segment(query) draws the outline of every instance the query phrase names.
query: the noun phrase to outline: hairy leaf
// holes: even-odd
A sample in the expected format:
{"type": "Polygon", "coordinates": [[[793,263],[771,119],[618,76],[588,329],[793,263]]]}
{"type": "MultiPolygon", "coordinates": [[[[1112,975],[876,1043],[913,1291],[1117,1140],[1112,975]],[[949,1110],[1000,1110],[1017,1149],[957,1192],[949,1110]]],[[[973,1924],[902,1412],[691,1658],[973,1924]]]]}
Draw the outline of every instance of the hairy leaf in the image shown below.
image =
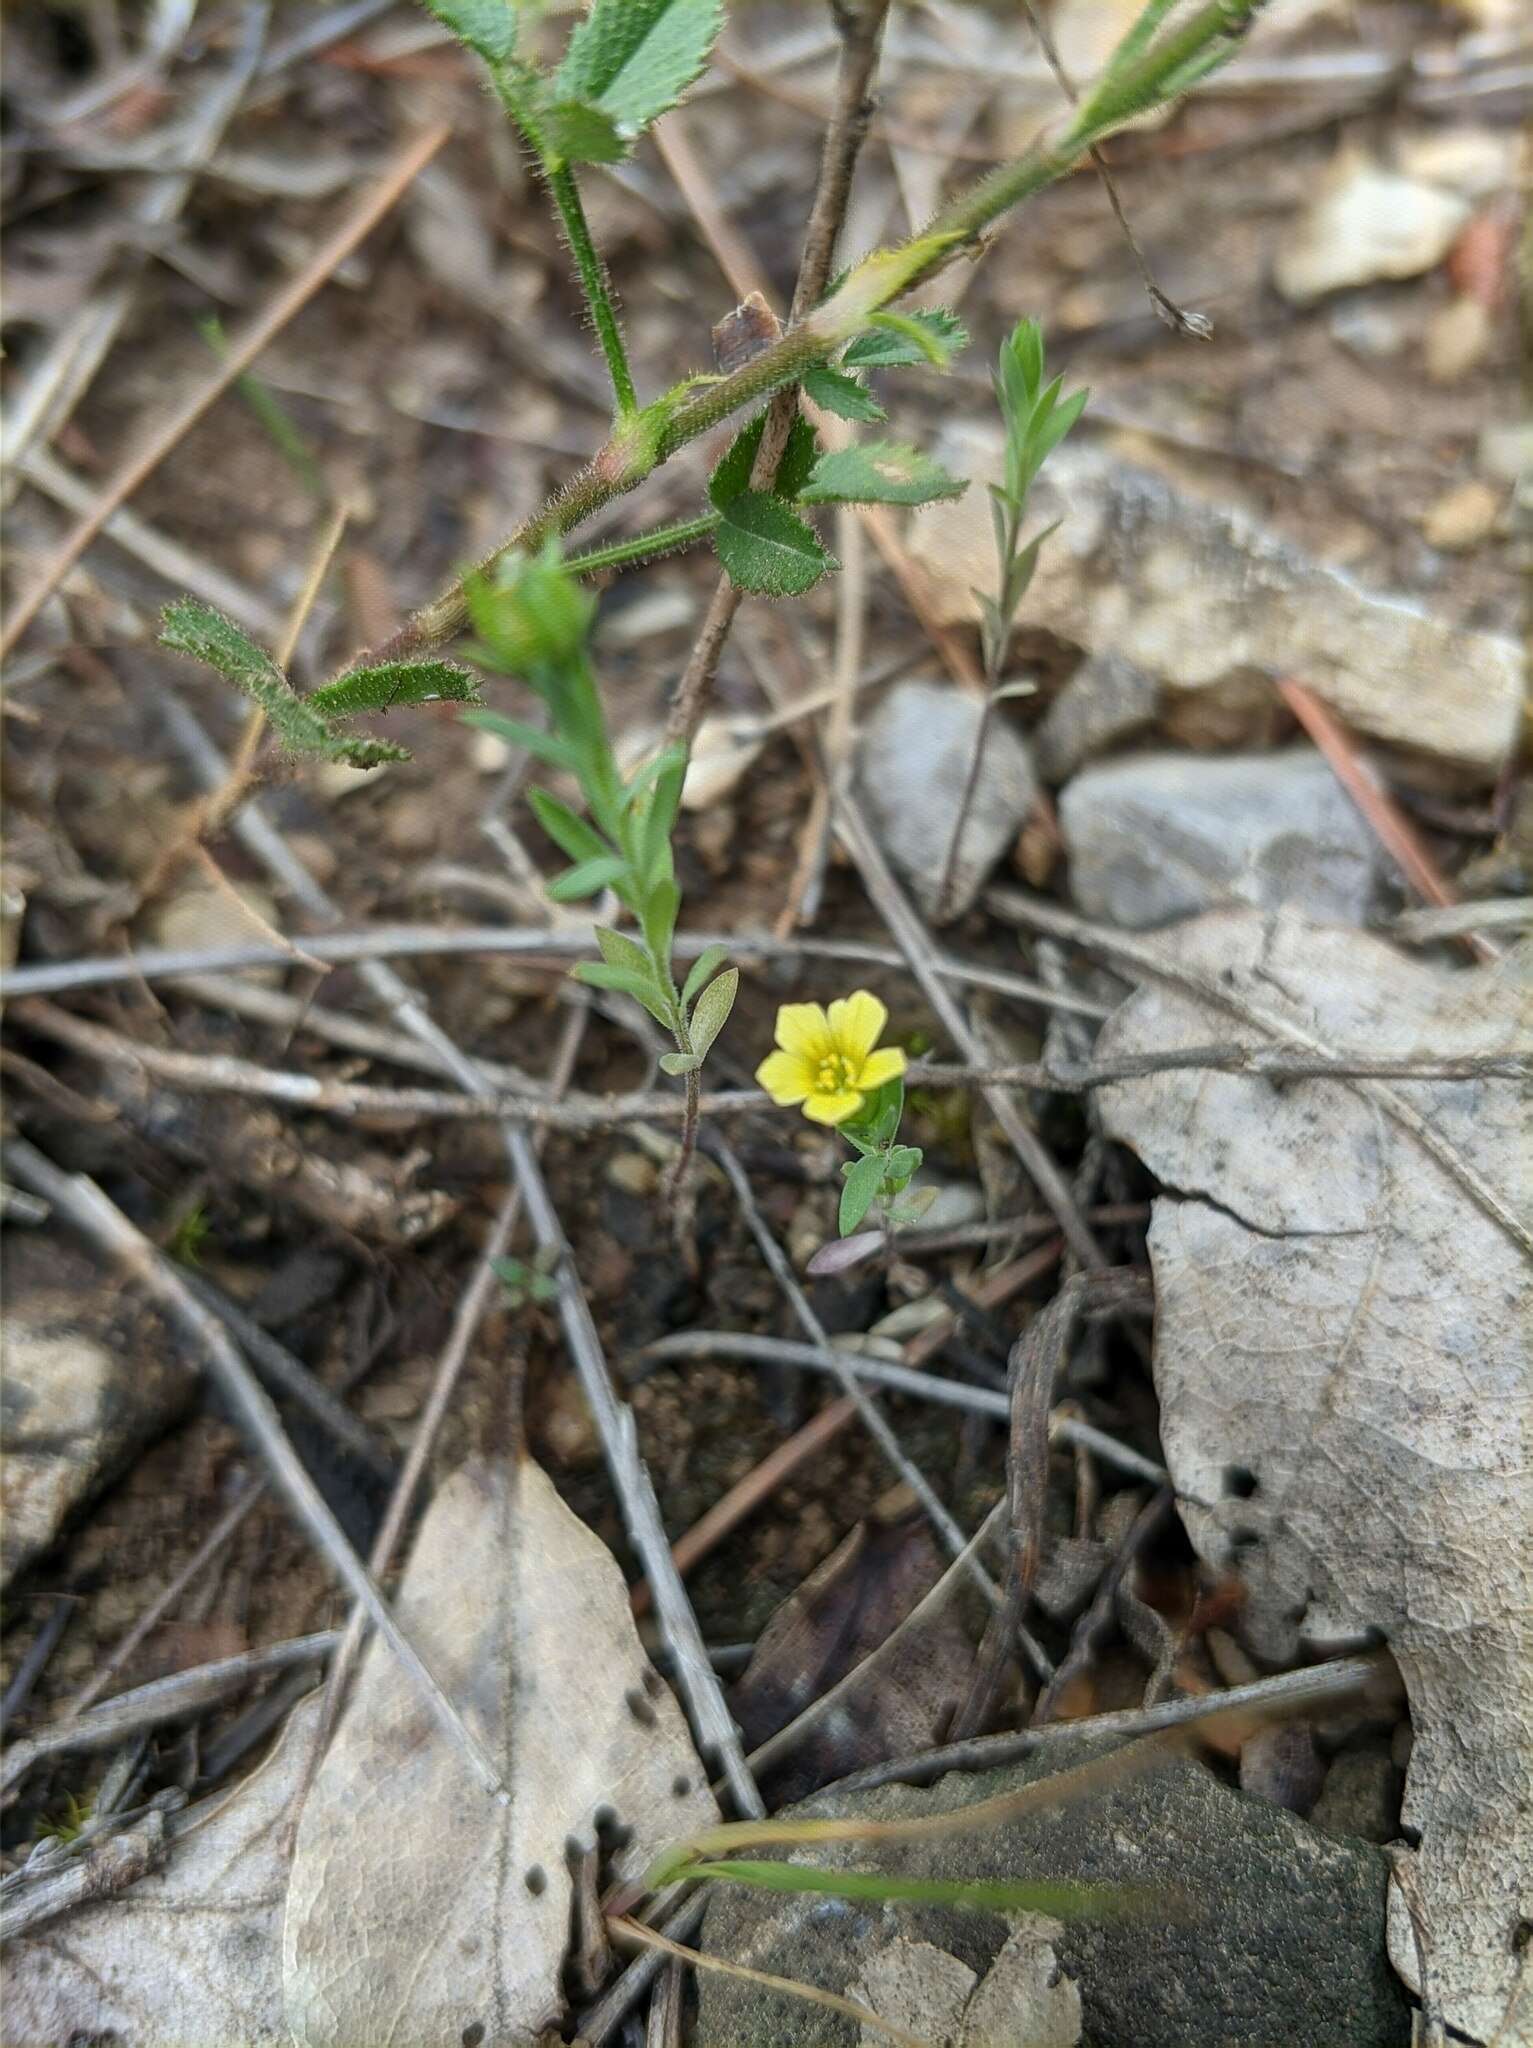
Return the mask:
{"type": "Polygon", "coordinates": [[[627,862],[619,855],[608,853],[595,856],[572,867],[545,885],[550,900],[561,903],[582,900],[622,882],[629,874],[627,862]]]}
{"type": "Polygon", "coordinates": [[[410,760],[411,756],[408,749],[385,740],[359,736],[328,740],[322,751],[327,759],[343,762],[357,768],[369,768],[410,760]]]}
{"type": "Polygon", "coordinates": [[[887,417],[885,410],[859,379],[828,367],[807,371],[801,383],[806,397],[825,410],[847,420],[862,423],[880,422],[887,417]]]}
{"type": "Polygon", "coordinates": [[[512,0],[425,0],[429,10],[460,40],[491,64],[501,64],[513,58],[517,36],[517,12],[512,0]]]}
{"type": "Polygon", "coordinates": [[[625,968],[612,966],[605,962],[582,961],[576,964],[571,971],[573,978],[588,985],[626,994],[638,1001],[658,1023],[667,1029],[671,1026],[670,1012],[663,995],[651,977],[641,975],[625,968]]]}
{"type": "Polygon", "coordinates": [[[916,505],[961,495],[968,484],[954,477],[933,459],[910,445],[881,441],[855,445],[822,454],[800,495],[803,503],[850,503],[869,502],[916,505]]]}
{"type": "Polygon", "coordinates": [[[608,111],[578,100],[560,99],[540,108],[536,116],[538,129],[545,147],[566,164],[592,163],[605,164],[621,161],[628,153],[629,143],[608,111]]]}
{"type": "Polygon", "coordinates": [[[904,366],[926,364],[944,367],[968,344],[969,334],[961,319],[947,308],[922,309],[898,317],[905,324],[899,327],[880,321],[872,329],[853,340],[841,357],[842,369],[904,366]],[[919,341],[908,329],[913,327],[922,331],[919,341]]]}
{"type": "Polygon", "coordinates": [[[641,948],[629,937],[610,928],[598,926],[595,930],[595,936],[604,959],[609,964],[646,977],[652,977],[651,963],[641,948]]]}
{"type": "Polygon", "coordinates": [[[708,947],[700,954],[687,975],[682,991],[683,1007],[690,1005],[693,999],[726,958],[728,948],[721,943],[708,947]]]}
{"type": "Polygon", "coordinates": [[[714,536],[719,558],[734,583],[743,590],[774,596],[798,595],[806,591],[839,564],[821,545],[812,530],[776,496],[748,490],[732,500],[714,536]]]}
{"type": "Polygon", "coordinates": [[[698,999],[691,1017],[690,1034],[694,1050],[700,1059],[705,1057],[729,1016],[738,991],[739,971],[732,968],[720,975],[706,987],[698,999]]]}
{"type": "MultiPolygon", "coordinates": [[[[736,437],[716,467],[708,485],[710,500],[722,512],[750,489],[750,478],[767,419],[765,410],[756,416],[736,437]]],[[[800,416],[793,421],[779,466],[771,494],[788,500],[797,497],[813,468],[818,448],[812,425],[800,416]]]]}
{"type": "Polygon", "coordinates": [[[589,103],[604,110],[627,136],[638,135],[676,102],[702,71],[723,20],[722,0],[596,0],[574,31],[554,82],[561,98],[589,103]]]}
{"type": "Polygon", "coordinates": [[[690,1053],[672,1052],[661,1056],[658,1063],[662,1071],[671,1076],[680,1076],[697,1070],[702,1064],[702,1056],[695,1052],[690,1053]]]}
{"type": "Polygon", "coordinates": [[[592,826],[561,801],[539,787],[530,787],[527,793],[528,801],[544,830],[566,856],[577,863],[609,855],[612,851],[592,826]]]}
{"type": "Polygon", "coordinates": [[[161,644],[206,663],[260,706],[284,745],[294,752],[327,753],[334,740],[324,716],[297,695],[274,660],[236,624],[208,605],[186,597],[167,606],[162,615],[161,644]]]}
{"type": "Polygon", "coordinates": [[[340,717],[432,701],[478,702],[480,683],[472,671],[458,664],[436,660],[385,664],[354,670],[312,692],[306,702],[327,717],[340,717]]]}
{"type": "Polygon", "coordinates": [[[876,1197],[883,1178],[884,1164],[881,1153],[870,1153],[844,1167],[845,1181],[839,1205],[838,1230],[843,1237],[856,1231],[876,1197]]]}

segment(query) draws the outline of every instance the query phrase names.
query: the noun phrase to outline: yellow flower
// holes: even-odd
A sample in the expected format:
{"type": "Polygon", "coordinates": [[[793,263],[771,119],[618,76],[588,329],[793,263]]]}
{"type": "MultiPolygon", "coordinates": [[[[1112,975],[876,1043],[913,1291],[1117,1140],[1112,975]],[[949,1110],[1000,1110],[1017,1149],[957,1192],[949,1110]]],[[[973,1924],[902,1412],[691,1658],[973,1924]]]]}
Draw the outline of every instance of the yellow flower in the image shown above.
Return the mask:
{"type": "Polygon", "coordinates": [[[866,1095],[905,1072],[905,1054],[898,1048],[873,1049],[887,1022],[887,1007],[871,993],[861,990],[831,1003],[828,1012],[816,1003],[789,1004],[779,1008],[775,1034],[777,1048],[757,1068],[756,1079],[780,1107],[802,1103],[806,1117],[821,1124],[838,1125],[859,1114],[866,1095]]]}

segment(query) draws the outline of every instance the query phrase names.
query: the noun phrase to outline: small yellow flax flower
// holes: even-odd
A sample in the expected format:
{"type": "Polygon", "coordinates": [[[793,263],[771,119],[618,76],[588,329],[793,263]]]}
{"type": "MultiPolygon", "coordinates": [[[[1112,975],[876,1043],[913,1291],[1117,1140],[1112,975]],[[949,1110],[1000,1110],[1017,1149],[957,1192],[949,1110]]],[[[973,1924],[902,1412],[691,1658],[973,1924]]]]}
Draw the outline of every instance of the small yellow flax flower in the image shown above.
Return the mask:
{"type": "Polygon", "coordinates": [[[889,1018],[885,1005],[868,991],[860,990],[825,1007],[809,1003],[783,1005],[779,1010],[775,1033],[777,1048],[757,1068],[756,1079],[779,1106],[801,1104],[807,1118],[822,1124],[839,1125],[860,1113],[867,1095],[905,1072],[905,1054],[897,1047],[874,1050],[889,1018]]]}

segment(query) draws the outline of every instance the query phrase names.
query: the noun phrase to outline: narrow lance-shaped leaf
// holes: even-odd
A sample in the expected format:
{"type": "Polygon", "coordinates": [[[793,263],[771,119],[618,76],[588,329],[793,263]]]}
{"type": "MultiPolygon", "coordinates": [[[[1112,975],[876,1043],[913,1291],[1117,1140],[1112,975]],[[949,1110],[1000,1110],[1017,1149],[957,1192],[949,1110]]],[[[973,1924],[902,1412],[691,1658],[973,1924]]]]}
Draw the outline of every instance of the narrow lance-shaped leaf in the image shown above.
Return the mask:
{"type": "Polygon", "coordinates": [[[581,900],[597,894],[607,887],[620,885],[627,877],[629,872],[626,861],[619,855],[609,853],[596,856],[572,867],[546,885],[546,892],[552,900],[561,903],[581,900]]]}
{"type": "Polygon", "coordinates": [[[605,961],[609,964],[652,979],[651,963],[643,951],[631,938],[610,928],[598,926],[595,930],[595,936],[605,961]]]}
{"type": "Polygon", "coordinates": [[[721,943],[706,948],[698,957],[687,975],[682,991],[683,1006],[688,1006],[721,964],[727,955],[727,947],[721,943]]]}
{"type": "Polygon", "coordinates": [[[612,966],[605,962],[579,962],[571,971],[573,978],[589,985],[630,995],[639,1002],[662,1027],[670,1029],[672,1020],[664,995],[653,980],[625,968],[612,966]]]}
{"type": "Polygon", "coordinates": [[[839,1205],[838,1228],[840,1236],[848,1236],[859,1227],[876,1196],[883,1178],[884,1164],[882,1154],[874,1152],[860,1158],[843,1169],[845,1181],[839,1205]]]}
{"type": "Polygon", "coordinates": [[[732,500],[714,536],[719,559],[735,584],[743,590],[771,596],[799,595],[811,588],[826,573],[840,564],[823,548],[813,532],[781,499],[763,492],[747,491],[732,500]]]}
{"type": "Polygon", "coordinates": [[[161,644],[208,664],[260,707],[283,743],[293,752],[326,754],[333,746],[333,736],[323,715],[295,693],[273,658],[228,618],[209,606],[189,598],[167,605],[162,616],[161,644]]]}
{"type": "Polygon", "coordinates": [[[433,660],[384,664],[355,670],[313,691],[305,701],[327,717],[341,717],[431,701],[479,702],[479,683],[472,671],[455,663],[433,660]]]}
{"type": "Polygon", "coordinates": [[[509,746],[529,753],[547,765],[568,771],[574,768],[574,754],[568,744],[556,734],[527,724],[487,709],[476,709],[463,714],[462,723],[484,730],[504,740],[509,746]]]}
{"type": "Polygon", "coordinates": [[[544,830],[566,856],[577,863],[609,855],[613,851],[589,823],[582,819],[565,804],[541,788],[531,787],[527,793],[529,802],[544,830]]]}
{"type": "Polygon", "coordinates": [[[799,497],[802,504],[868,502],[917,505],[961,495],[967,487],[966,481],[954,477],[933,459],[909,445],[883,441],[854,445],[821,455],[799,497]]]}
{"type": "Polygon", "coordinates": [[[554,83],[560,97],[599,106],[630,136],[639,134],[678,101],[701,72],[722,23],[722,0],[596,0],[574,31],[554,83]]]}
{"type": "Polygon", "coordinates": [[[690,1029],[693,1049],[700,1059],[705,1057],[728,1018],[738,991],[739,971],[732,968],[720,975],[706,987],[698,999],[692,1014],[690,1029]]]}

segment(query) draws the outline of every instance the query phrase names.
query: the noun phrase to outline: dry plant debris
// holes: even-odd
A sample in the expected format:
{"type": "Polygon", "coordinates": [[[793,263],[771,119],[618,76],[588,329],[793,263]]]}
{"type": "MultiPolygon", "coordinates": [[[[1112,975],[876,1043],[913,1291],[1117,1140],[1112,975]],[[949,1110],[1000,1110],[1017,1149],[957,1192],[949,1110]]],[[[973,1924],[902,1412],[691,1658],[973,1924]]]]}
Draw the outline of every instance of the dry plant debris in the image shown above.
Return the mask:
{"type": "Polygon", "coordinates": [[[490,1801],[454,1749],[438,1739],[373,1646],[304,1806],[296,1838],[283,1932],[283,1997],[293,2038],[314,2048],[388,2039],[530,2041],[561,2018],[575,1888],[569,1850],[622,1840],[611,1861],[618,1876],[636,1876],[666,1840],[718,1818],[706,1776],[676,1703],[643,1656],[619,1566],[529,1458],[461,1467],[433,1499],[397,1597],[400,1620],[418,1635],[503,1772],[510,1803],[490,1801]]]}
{"type": "MultiPolygon", "coordinates": [[[[1315,1640],[1378,1630],[1401,1663],[1415,1732],[1402,1818],[1419,1833],[1419,1883],[1429,1931],[1434,1994],[1451,2023],[1478,2040],[1494,2036],[1523,1966],[1517,1940],[1533,1879],[1533,1527],[1527,1489],[1530,1371],[1533,1367],[1533,1269],[1525,1246],[1395,1117],[1370,1083],[1300,1082],[1274,1086],[1213,1075],[1145,1077],[1103,1092],[1108,1129],[1136,1149],[1168,1190],[1156,1200],[1149,1241],[1156,1286],[1155,1370],[1166,1459],[1176,1487],[1215,1506],[1182,1508],[1191,1536],[1211,1564],[1239,1564],[1275,1655],[1293,1651],[1296,1632],[1315,1640]]],[[[1232,1028],[1221,992],[1333,1047],[1503,1049],[1526,1045],[1532,1020],[1525,960],[1450,977],[1357,933],[1243,911],[1206,916],[1163,941],[1174,968],[1200,977],[1213,999],[1170,981],[1147,980],[1103,1030],[1103,1053],[1148,1053],[1232,1028]]],[[[1391,1083],[1471,1171],[1529,1217],[1527,1102],[1514,1083],[1391,1083]]],[[[1419,1978],[1410,1929],[1397,1895],[1390,1916],[1391,1955],[1408,1982],[1419,1978]]]]}

